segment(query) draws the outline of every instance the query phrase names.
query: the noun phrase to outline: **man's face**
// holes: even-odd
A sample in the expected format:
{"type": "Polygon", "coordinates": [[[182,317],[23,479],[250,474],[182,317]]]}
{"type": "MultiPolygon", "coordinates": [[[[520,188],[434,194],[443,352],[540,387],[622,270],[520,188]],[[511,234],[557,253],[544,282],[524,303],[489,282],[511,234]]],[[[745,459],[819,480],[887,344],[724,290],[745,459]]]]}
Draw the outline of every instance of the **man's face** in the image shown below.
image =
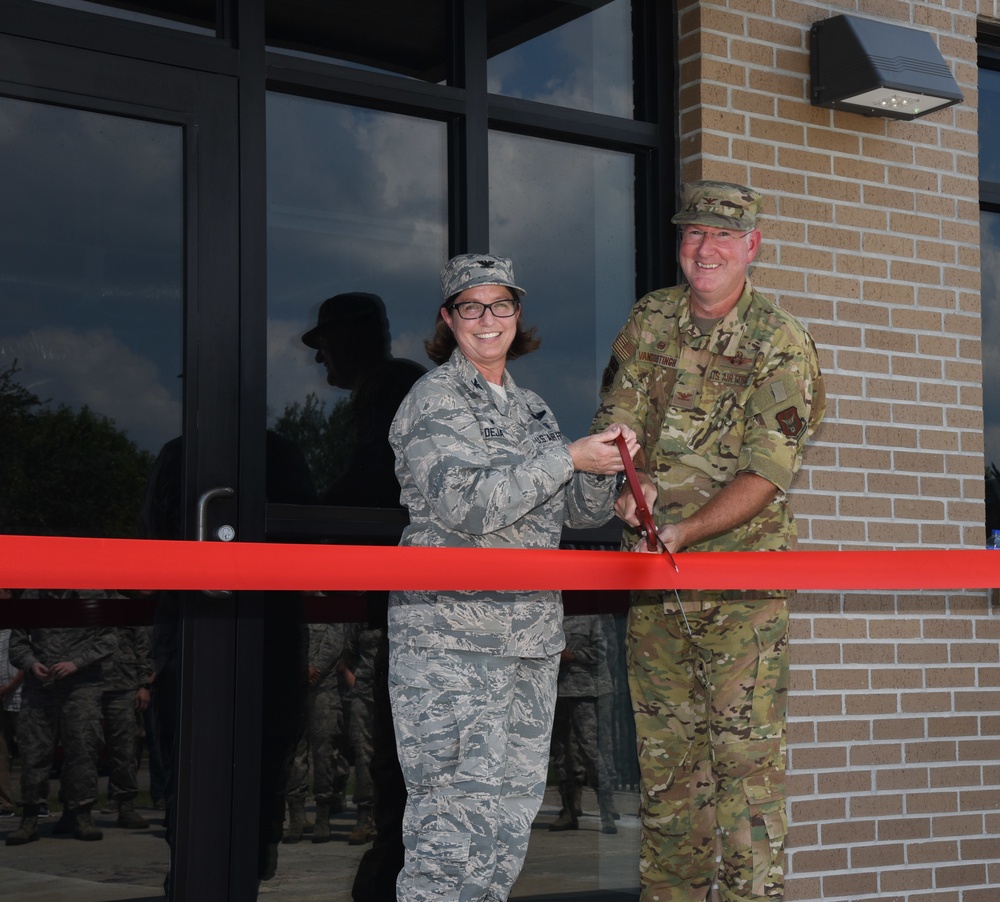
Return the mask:
{"type": "Polygon", "coordinates": [[[755,257],[761,241],[761,232],[755,229],[745,233],[730,229],[722,229],[694,224],[683,227],[679,256],[681,268],[691,287],[692,308],[700,315],[723,316],[736,304],[743,290],[748,265],[755,257]]]}
{"type": "Polygon", "coordinates": [[[318,337],[318,347],[315,358],[317,363],[324,365],[327,375],[327,382],[332,386],[347,389],[351,388],[352,376],[351,356],[344,347],[344,342],[336,338],[332,331],[328,331],[318,337]]]}

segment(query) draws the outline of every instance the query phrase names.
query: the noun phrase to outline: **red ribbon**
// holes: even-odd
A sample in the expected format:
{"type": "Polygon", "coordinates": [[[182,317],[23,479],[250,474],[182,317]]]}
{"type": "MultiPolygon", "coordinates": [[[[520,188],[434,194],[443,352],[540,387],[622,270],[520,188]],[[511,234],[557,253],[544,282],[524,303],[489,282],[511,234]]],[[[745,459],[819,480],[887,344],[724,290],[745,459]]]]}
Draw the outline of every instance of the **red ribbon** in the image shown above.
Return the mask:
{"type": "Polygon", "coordinates": [[[466,590],[780,589],[830,590],[979,589],[1000,586],[1000,553],[983,550],[815,551],[720,553],[686,552],[679,556],[680,572],[674,572],[665,556],[614,551],[486,549],[202,542],[22,536],[0,536],[0,586],[11,588],[190,589],[344,591],[399,589],[466,590]]]}

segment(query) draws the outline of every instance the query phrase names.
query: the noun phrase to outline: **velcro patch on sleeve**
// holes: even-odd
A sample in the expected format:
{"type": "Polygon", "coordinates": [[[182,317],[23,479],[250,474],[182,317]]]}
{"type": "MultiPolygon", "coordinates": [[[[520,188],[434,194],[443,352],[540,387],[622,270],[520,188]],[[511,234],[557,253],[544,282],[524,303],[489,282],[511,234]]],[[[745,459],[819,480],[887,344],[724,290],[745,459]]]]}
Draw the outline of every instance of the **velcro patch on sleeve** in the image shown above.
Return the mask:
{"type": "Polygon", "coordinates": [[[805,402],[797,382],[793,376],[787,374],[774,381],[767,383],[755,392],[748,401],[746,409],[748,417],[758,417],[767,428],[777,431],[789,438],[799,438],[805,431],[807,426],[805,402]]]}

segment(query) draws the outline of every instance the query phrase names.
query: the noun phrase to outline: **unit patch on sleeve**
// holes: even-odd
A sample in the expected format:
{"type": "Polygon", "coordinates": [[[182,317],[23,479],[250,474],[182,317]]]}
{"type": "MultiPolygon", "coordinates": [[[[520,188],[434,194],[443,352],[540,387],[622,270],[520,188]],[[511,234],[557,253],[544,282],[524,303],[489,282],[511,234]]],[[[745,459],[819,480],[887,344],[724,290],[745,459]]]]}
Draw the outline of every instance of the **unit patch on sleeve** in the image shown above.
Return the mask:
{"type": "Polygon", "coordinates": [[[796,408],[793,406],[780,411],[775,414],[776,420],[780,430],[784,435],[789,437],[794,438],[800,435],[804,429],[805,425],[796,408]]]}

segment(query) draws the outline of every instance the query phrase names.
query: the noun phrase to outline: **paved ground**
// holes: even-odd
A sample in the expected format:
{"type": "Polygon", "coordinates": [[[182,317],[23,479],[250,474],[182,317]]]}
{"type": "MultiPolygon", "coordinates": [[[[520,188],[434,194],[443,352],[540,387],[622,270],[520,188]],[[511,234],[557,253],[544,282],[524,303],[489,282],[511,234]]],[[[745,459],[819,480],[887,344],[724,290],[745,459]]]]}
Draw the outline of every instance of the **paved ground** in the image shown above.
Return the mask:
{"type": "MultiPolygon", "coordinates": [[[[168,861],[161,811],[141,810],[153,822],[150,830],[132,831],[115,828],[113,812],[97,812],[94,822],[105,830],[102,842],[85,843],[52,834],[55,816],[42,823],[40,841],[13,848],[0,843],[0,897],[7,902],[131,902],[141,900],[163,900],[162,884],[168,861]]],[[[526,867],[511,896],[520,902],[585,902],[633,902],[638,898],[637,877],[638,822],[634,795],[620,793],[615,802],[622,814],[617,835],[602,835],[595,797],[586,791],[580,831],[550,832],[546,826],[558,815],[558,796],[553,792],[547,796],[533,831],[526,867]]],[[[280,846],[277,876],[262,884],[259,899],[269,902],[351,902],[350,887],[356,865],[366,846],[349,846],[345,840],[354,820],[350,810],[334,820],[335,841],[327,844],[300,843],[280,846]]],[[[18,818],[0,821],[0,840],[18,827],[18,818]]]]}

